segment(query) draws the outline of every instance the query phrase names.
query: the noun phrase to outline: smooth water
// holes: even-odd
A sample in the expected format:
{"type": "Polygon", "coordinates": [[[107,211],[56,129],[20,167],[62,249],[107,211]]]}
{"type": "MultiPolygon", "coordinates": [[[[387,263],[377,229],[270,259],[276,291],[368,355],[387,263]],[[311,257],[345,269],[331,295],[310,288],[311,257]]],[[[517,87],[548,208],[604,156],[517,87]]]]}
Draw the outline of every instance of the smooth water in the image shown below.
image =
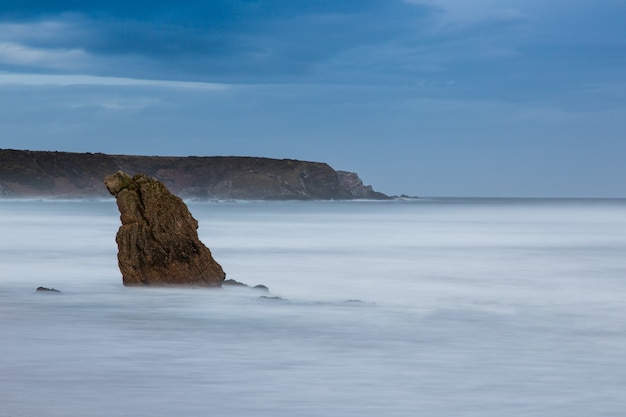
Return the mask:
{"type": "Polygon", "coordinates": [[[266,202],[188,203],[200,224],[199,235],[231,278],[251,284],[266,284],[277,299],[260,298],[258,290],[238,288],[208,289],[125,288],[121,284],[114,238],[120,221],[114,201],[0,201],[0,417],[293,416],[508,416],[624,416],[626,404],[626,200],[426,200],[375,202],[266,202]],[[37,286],[56,287],[62,294],[34,293],[37,286]]]}

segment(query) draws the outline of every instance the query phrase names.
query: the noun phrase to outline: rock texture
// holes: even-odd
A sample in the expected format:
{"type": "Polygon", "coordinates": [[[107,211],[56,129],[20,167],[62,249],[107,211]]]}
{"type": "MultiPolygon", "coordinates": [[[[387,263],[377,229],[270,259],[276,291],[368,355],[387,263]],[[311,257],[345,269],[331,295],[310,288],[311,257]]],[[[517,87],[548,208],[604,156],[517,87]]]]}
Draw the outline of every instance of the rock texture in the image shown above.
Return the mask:
{"type": "Polygon", "coordinates": [[[116,198],[122,224],[116,236],[118,247],[118,262],[125,286],[164,286],[169,285],[220,286],[226,276],[222,268],[214,259],[210,251],[199,239],[197,234],[198,222],[191,214],[182,199],[170,193],[162,182],[143,174],[137,174],[132,177],[119,170],[116,174],[107,176],[104,181],[106,188],[116,198]]]}
{"type": "Polygon", "coordinates": [[[0,196],[15,197],[49,196],[69,198],[106,197],[106,191],[102,185],[102,178],[119,169],[130,174],[143,173],[162,181],[171,192],[184,198],[205,199],[284,200],[333,199],[337,200],[356,199],[387,199],[386,195],[375,191],[369,186],[365,186],[355,173],[336,171],[325,163],[252,157],[172,157],[109,155],[100,153],[78,153],[27,151],[0,149],[0,196]]]}

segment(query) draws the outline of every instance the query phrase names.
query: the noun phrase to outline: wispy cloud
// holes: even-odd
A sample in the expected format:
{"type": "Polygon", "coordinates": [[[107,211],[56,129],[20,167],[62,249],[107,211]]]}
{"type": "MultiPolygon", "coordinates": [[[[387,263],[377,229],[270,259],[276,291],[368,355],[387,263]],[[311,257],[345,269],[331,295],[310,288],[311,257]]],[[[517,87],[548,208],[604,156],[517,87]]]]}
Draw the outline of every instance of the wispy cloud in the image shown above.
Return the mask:
{"type": "Polygon", "coordinates": [[[20,85],[43,86],[68,86],[81,85],[104,86],[135,87],[146,87],[177,88],[203,90],[223,90],[230,87],[226,84],[199,82],[160,80],[138,79],[118,77],[107,77],[87,75],[61,75],[39,74],[31,74],[0,72],[0,85],[20,85]]]}
{"type": "Polygon", "coordinates": [[[82,49],[47,49],[30,47],[26,45],[10,42],[0,42],[0,64],[10,65],[8,66],[36,67],[41,69],[70,70],[74,70],[82,66],[81,62],[85,59],[87,54],[82,49]]]}
{"type": "Polygon", "coordinates": [[[94,95],[93,97],[87,96],[80,100],[61,104],[62,106],[72,110],[81,109],[98,108],[109,111],[120,111],[124,112],[133,111],[138,111],[154,107],[163,105],[163,101],[157,98],[143,97],[135,97],[116,95],[94,95]]]}
{"type": "Polygon", "coordinates": [[[473,23],[488,20],[496,20],[509,21],[520,20],[528,18],[529,16],[526,10],[531,7],[534,0],[511,0],[504,2],[500,0],[481,0],[471,1],[445,0],[404,0],[408,3],[420,6],[432,6],[439,12],[435,14],[441,21],[448,23],[473,23]]]}
{"type": "Polygon", "coordinates": [[[73,5],[72,11],[55,5],[46,5],[40,10],[28,5],[0,4],[0,15],[10,16],[18,10],[21,18],[0,20],[0,41],[11,45],[0,65],[0,69],[11,70],[22,67],[28,72],[39,72],[51,68],[67,72],[135,78],[171,78],[170,73],[189,80],[233,82],[299,82],[305,78],[325,78],[329,75],[318,71],[324,64],[358,48],[374,45],[384,48],[389,40],[401,38],[403,33],[413,30],[426,12],[399,1],[377,0],[347,0],[343,2],[314,2],[294,0],[276,0],[266,6],[261,2],[240,2],[226,1],[196,2],[182,7],[176,1],[162,0],[148,6],[135,3],[121,7],[121,2],[107,2],[99,1],[73,5]],[[69,61],[58,55],[77,51],[82,54],[69,61]],[[50,66],[56,62],[65,62],[63,68],[50,66]],[[32,58],[37,52],[39,59],[32,58]]]}

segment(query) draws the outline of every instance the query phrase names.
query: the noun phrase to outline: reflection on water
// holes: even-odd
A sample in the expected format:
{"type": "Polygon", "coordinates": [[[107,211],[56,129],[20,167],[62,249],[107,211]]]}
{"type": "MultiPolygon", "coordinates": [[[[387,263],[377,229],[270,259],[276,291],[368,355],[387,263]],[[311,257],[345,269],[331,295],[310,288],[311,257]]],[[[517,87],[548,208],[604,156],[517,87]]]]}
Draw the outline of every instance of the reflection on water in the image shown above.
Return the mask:
{"type": "Polygon", "coordinates": [[[0,416],[98,417],[103,416],[416,416],[618,416],[626,407],[621,388],[626,385],[626,306],[626,201],[437,199],[400,202],[362,202],[190,203],[191,211],[200,223],[200,236],[231,278],[253,284],[263,283],[284,300],[261,299],[262,292],[239,288],[189,290],[122,287],[116,259],[115,234],[120,222],[114,202],[0,201],[0,416]],[[61,289],[62,294],[34,294],[39,285],[61,289]]]}

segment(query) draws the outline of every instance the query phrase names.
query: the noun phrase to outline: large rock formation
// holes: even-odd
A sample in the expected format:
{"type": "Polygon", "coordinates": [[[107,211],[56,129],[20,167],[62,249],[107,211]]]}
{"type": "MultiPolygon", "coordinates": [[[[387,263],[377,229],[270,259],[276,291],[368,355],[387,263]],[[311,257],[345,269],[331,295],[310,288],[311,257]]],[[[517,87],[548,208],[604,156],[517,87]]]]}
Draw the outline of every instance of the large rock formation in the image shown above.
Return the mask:
{"type": "Polygon", "coordinates": [[[171,192],[184,198],[205,199],[278,200],[384,199],[388,197],[363,184],[356,174],[335,170],[325,163],[252,157],[173,157],[110,155],[99,153],[80,153],[27,151],[0,149],[0,196],[20,197],[43,196],[71,198],[106,197],[106,192],[102,186],[102,178],[119,170],[130,174],[143,173],[162,181],[171,192]]]}
{"type": "Polygon", "coordinates": [[[118,262],[125,286],[140,286],[147,285],[158,286],[173,285],[220,286],[226,276],[220,265],[214,260],[210,251],[199,239],[197,234],[198,222],[191,214],[182,199],[174,195],[159,181],[143,174],[137,174],[132,177],[119,170],[116,174],[107,176],[104,181],[107,189],[116,198],[122,224],[116,236],[118,247],[118,262]]]}

